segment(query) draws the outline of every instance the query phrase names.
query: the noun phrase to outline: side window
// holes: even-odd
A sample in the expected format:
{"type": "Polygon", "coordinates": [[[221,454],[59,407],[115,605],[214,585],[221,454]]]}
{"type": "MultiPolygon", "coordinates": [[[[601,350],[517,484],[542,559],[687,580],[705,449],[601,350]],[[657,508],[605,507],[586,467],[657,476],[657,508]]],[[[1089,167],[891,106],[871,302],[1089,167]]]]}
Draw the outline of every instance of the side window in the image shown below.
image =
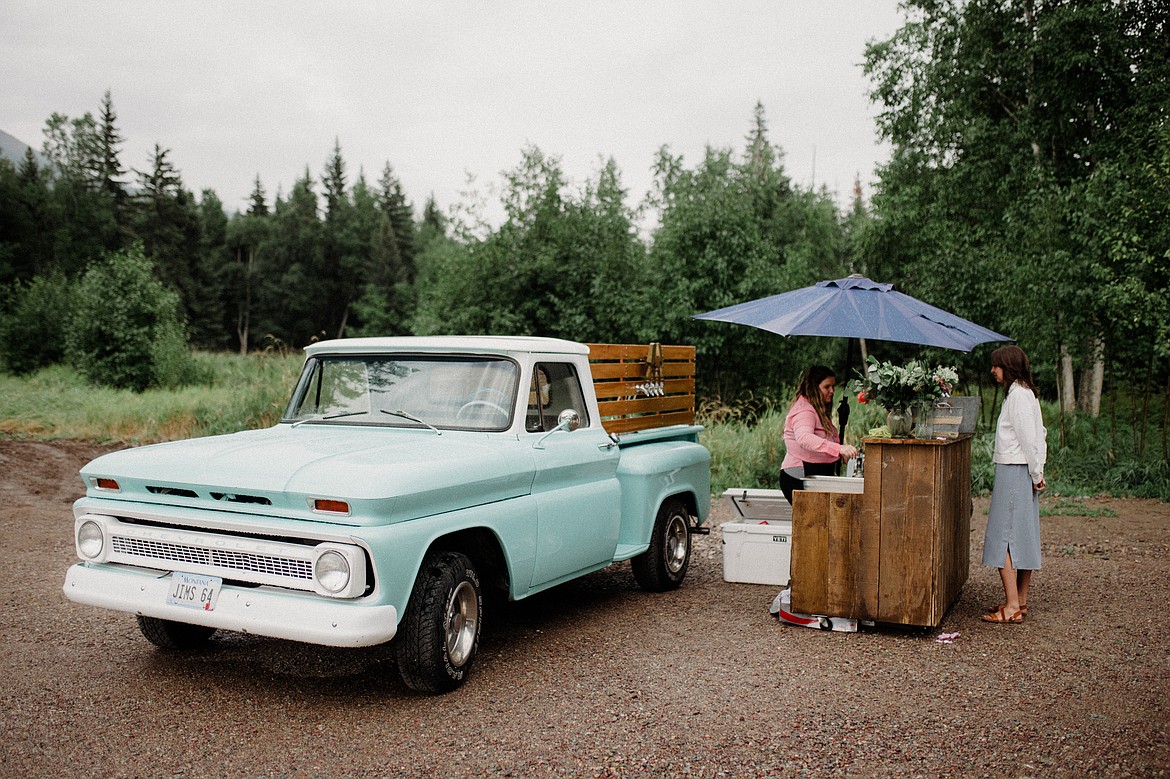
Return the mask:
{"type": "Polygon", "coordinates": [[[569,363],[544,362],[536,364],[533,372],[526,418],[526,428],[528,432],[543,432],[556,427],[559,414],[566,409],[572,409],[580,415],[582,427],[587,427],[589,423],[585,401],[575,367],[569,363]]]}

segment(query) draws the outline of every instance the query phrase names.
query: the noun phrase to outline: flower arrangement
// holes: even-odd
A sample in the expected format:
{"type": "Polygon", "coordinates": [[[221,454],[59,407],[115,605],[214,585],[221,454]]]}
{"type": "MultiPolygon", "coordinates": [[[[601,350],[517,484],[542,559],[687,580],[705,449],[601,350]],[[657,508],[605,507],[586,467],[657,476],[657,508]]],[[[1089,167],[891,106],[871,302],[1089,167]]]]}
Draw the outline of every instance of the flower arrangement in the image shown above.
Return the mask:
{"type": "Polygon", "coordinates": [[[919,361],[911,361],[904,366],[898,366],[888,362],[880,362],[872,355],[868,360],[864,376],[851,382],[850,389],[859,393],[858,401],[862,403],[876,402],[888,410],[904,410],[917,406],[929,404],[936,400],[949,396],[958,382],[958,372],[952,367],[937,366],[931,369],[919,361]]]}

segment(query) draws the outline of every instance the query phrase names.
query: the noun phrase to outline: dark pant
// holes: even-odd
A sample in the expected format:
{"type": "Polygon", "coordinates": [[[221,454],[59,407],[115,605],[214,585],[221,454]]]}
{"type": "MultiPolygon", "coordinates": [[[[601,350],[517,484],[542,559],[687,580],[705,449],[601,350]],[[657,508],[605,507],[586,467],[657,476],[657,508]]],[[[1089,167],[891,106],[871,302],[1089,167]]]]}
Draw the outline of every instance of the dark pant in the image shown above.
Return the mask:
{"type": "MultiPolygon", "coordinates": [[[[815,463],[803,462],[805,476],[834,476],[839,474],[840,460],[829,463],[815,463]]],[[[802,489],[802,480],[792,476],[782,469],[779,475],[779,484],[783,493],[791,505],[793,500],[792,495],[793,491],[802,489]]]]}

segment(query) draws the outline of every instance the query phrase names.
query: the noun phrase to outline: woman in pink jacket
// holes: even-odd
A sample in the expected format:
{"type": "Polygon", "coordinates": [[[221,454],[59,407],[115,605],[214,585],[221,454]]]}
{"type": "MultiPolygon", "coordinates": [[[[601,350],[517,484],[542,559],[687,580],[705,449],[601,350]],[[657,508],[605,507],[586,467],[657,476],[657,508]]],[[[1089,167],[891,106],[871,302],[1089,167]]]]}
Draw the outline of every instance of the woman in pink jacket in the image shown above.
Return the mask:
{"type": "Polygon", "coordinates": [[[802,480],[805,476],[838,474],[840,459],[848,460],[857,456],[858,450],[853,446],[840,443],[840,437],[829,416],[836,385],[835,373],[826,367],[817,365],[810,368],[798,387],[796,396],[787,413],[783,432],[786,449],[779,480],[781,489],[791,504],[793,491],[802,488],[802,480]]]}

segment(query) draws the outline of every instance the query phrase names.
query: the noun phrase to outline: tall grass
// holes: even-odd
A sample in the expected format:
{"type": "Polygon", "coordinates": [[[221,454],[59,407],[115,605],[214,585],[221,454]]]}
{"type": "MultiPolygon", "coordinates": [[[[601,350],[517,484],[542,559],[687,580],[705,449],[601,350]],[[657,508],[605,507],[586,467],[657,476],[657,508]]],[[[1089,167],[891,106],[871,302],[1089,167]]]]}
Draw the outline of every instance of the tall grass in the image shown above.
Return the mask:
{"type": "Polygon", "coordinates": [[[73,370],[63,366],[53,366],[24,377],[0,374],[0,437],[44,440],[74,439],[134,445],[264,427],[274,424],[285,406],[303,358],[272,353],[259,353],[249,356],[197,353],[195,357],[198,384],[172,389],[151,389],[142,393],[92,386],[73,370]]]}

